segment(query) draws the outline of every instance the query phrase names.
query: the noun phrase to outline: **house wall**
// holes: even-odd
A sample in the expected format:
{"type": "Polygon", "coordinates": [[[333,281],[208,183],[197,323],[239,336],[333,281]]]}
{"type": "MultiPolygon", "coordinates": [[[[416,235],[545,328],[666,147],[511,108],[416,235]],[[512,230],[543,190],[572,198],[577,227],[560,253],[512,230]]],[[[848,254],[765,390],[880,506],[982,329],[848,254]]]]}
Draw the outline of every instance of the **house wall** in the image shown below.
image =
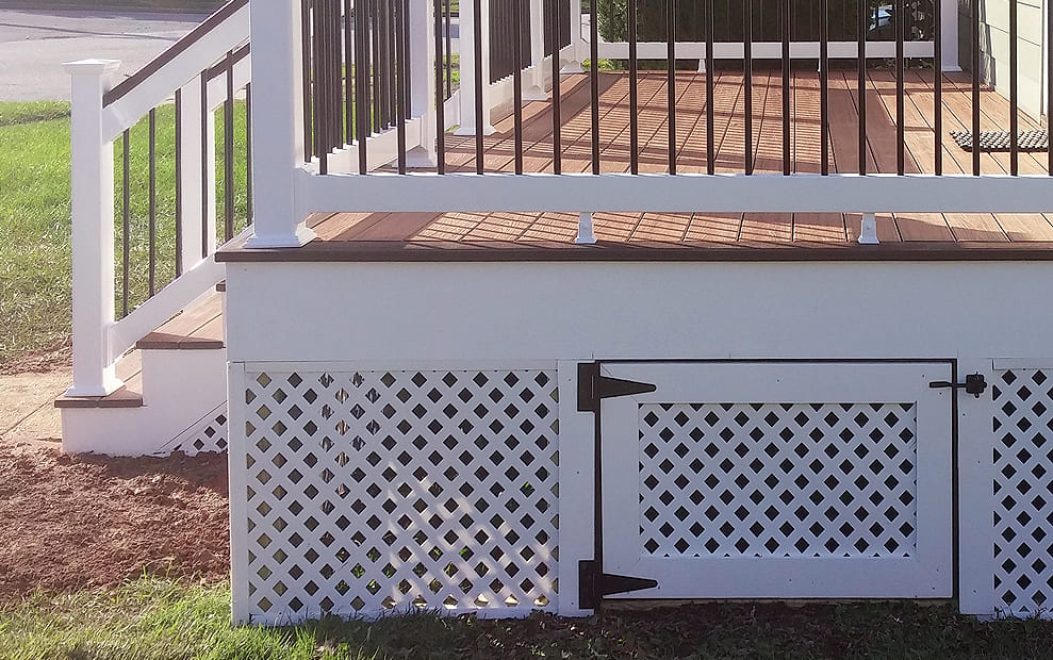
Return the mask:
{"type": "MultiPolygon", "coordinates": [[[[1031,116],[1037,118],[1045,114],[1044,70],[1045,50],[1043,46],[1046,19],[1043,0],[1018,0],[1019,96],[1020,108],[1031,116]]],[[[1010,89],[1009,48],[1009,10],[1010,0],[975,0],[980,2],[982,69],[984,79],[992,83],[999,92],[1008,98],[1010,89]]],[[[971,0],[960,0],[958,5],[959,19],[959,60],[964,70],[971,70],[972,57],[971,12],[971,0]]]]}

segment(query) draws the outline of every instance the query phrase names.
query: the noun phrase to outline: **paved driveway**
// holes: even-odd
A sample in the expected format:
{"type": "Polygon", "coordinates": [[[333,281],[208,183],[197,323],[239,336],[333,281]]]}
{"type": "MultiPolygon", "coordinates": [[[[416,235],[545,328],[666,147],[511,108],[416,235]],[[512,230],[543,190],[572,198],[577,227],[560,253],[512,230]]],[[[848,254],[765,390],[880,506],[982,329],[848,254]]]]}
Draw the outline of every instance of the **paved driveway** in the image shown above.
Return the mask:
{"type": "Polygon", "coordinates": [[[99,11],[31,11],[0,9],[0,101],[17,100],[69,99],[69,80],[61,66],[65,62],[88,58],[118,59],[122,61],[120,75],[130,75],[206,17],[168,14],[135,14],[99,11]]]}

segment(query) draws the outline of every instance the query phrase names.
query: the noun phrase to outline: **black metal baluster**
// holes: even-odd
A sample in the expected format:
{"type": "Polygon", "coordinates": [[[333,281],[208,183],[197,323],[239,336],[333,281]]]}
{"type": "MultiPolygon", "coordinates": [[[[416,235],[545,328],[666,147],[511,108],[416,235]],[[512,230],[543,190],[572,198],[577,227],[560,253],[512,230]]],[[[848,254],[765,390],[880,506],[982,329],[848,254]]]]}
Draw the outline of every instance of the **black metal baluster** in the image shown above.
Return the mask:
{"type": "Polygon", "coordinates": [[[782,35],[782,108],[783,120],[782,124],[783,152],[783,175],[791,175],[791,72],[790,63],[791,8],[789,0],[780,0],[780,19],[782,35]]]}
{"type": "Polygon", "coordinates": [[[379,133],[382,129],[383,118],[381,108],[382,87],[381,80],[382,63],[381,52],[381,40],[379,22],[379,0],[370,0],[369,24],[372,50],[371,83],[371,96],[373,111],[371,124],[374,132],[379,133]]]}
{"type": "Polygon", "coordinates": [[[446,100],[452,96],[452,25],[451,0],[444,0],[445,23],[444,27],[445,47],[445,72],[446,100]]]}
{"type": "Polygon", "coordinates": [[[713,0],[706,0],[706,128],[707,150],[707,173],[711,175],[715,173],[716,156],[715,149],[715,83],[714,79],[715,73],[715,22],[713,0]]]}
{"type": "Polygon", "coordinates": [[[183,225],[182,174],[182,89],[177,89],[175,93],[175,117],[174,121],[175,147],[175,276],[177,277],[183,274],[183,234],[182,229],[183,225]]]}
{"type": "Polygon", "coordinates": [[[359,65],[356,70],[357,83],[356,112],[356,118],[358,130],[358,140],[359,174],[366,174],[368,170],[368,139],[371,127],[370,114],[371,105],[370,70],[371,66],[368,7],[368,0],[355,0],[356,38],[357,60],[359,65]]]}
{"type": "Polygon", "coordinates": [[[638,5],[637,0],[627,0],[628,37],[629,41],[630,103],[629,117],[630,129],[630,173],[639,174],[639,129],[638,114],[639,110],[638,75],[638,5]]]}
{"type": "Polygon", "coordinates": [[[1019,176],[1019,110],[1018,87],[1019,82],[1018,67],[1018,0],[1009,0],[1010,78],[1010,138],[1011,142],[1010,167],[1012,176],[1019,176]]]}
{"type": "Polygon", "coordinates": [[[227,94],[224,106],[224,210],[224,234],[225,242],[232,240],[234,233],[234,217],[235,211],[234,188],[234,102],[233,53],[228,51],[226,62],[226,86],[227,94]]]}
{"type": "Polygon", "coordinates": [[[303,82],[302,86],[304,113],[304,154],[305,162],[310,163],[313,158],[313,128],[312,59],[313,55],[312,20],[312,8],[313,0],[303,0],[301,5],[302,71],[303,82]]]}
{"type": "Polygon", "coordinates": [[[476,130],[475,138],[476,174],[483,174],[485,170],[484,155],[484,144],[483,133],[485,121],[484,116],[483,89],[486,82],[483,75],[483,62],[484,55],[482,45],[483,26],[482,21],[482,0],[472,0],[474,4],[473,34],[474,38],[474,61],[475,65],[474,72],[475,97],[474,102],[476,130]]]}
{"type": "Polygon", "coordinates": [[[974,176],[981,176],[980,130],[981,126],[980,103],[980,70],[981,66],[980,33],[982,27],[979,15],[979,0],[974,0],[971,4],[971,11],[972,63],[972,149],[973,171],[974,176]]]}
{"type": "Polygon", "coordinates": [[[128,316],[129,311],[130,263],[130,233],[131,229],[130,214],[130,130],[124,130],[122,144],[123,149],[122,158],[122,317],[128,316]]]}
{"type": "Polygon", "coordinates": [[[522,86],[522,4],[520,0],[512,0],[512,18],[513,100],[514,126],[514,166],[516,174],[523,174],[523,120],[522,105],[523,101],[522,86]]]}
{"type": "Polygon", "coordinates": [[[943,139],[942,135],[943,127],[942,86],[943,82],[942,67],[942,46],[943,42],[942,27],[942,1],[937,0],[933,2],[934,14],[934,51],[933,66],[934,88],[934,127],[935,136],[934,172],[938,176],[943,174],[943,139]]]}
{"type": "Polygon", "coordinates": [[[897,114],[896,121],[897,143],[897,175],[905,175],[906,152],[905,137],[905,31],[906,9],[904,0],[895,0],[894,11],[896,46],[896,102],[897,114]]]}
{"type": "Polygon", "coordinates": [[[214,154],[209,154],[210,135],[214,118],[209,107],[208,96],[208,71],[201,73],[200,80],[200,101],[201,191],[201,258],[208,257],[210,245],[210,219],[215,211],[211,206],[212,190],[209,175],[210,171],[214,165],[214,154]]]}
{"type": "MultiPolygon", "coordinates": [[[[443,40],[444,24],[444,0],[433,0],[434,24],[435,41],[434,45],[435,87],[435,120],[437,163],[436,167],[438,175],[444,175],[446,171],[445,164],[445,102],[448,92],[444,90],[444,76],[447,70],[448,57],[444,63],[444,44],[443,40]]],[[[448,11],[449,0],[445,0],[445,7],[448,11]]]]}
{"type": "Polygon", "coordinates": [[[406,38],[404,27],[407,21],[405,0],[395,0],[393,8],[394,29],[396,33],[395,56],[395,72],[396,76],[395,85],[396,96],[395,103],[397,143],[397,166],[399,174],[406,174],[407,170],[406,141],[406,107],[407,85],[406,38]]]}
{"type": "Polygon", "coordinates": [[[868,80],[866,51],[867,47],[867,32],[869,24],[868,0],[859,0],[857,46],[857,82],[858,104],[858,144],[859,174],[867,174],[867,106],[866,93],[868,80]]]}
{"type": "Polygon", "coordinates": [[[829,132],[830,121],[829,114],[829,0],[820,0],[820,7],[820,130],[821,152],[821,172],[823,176],[829,175],[830,165],[830,155],[829,132]]]}
{"type": "Polygon", "coordinates": [[[156,109],[151,109],[148,115],[148,288],[149,296],[153,297],[156,292],[156,226],[157,222],[156,165],[157,154],[156,139],[156,109]]]}
{"type": "Polygon", "coordinates": [[[744,166],[746,175],[752,175],[754,170],[753,137],[753,65],[752,57],[753,0],[745,0],[743,7],[744,45],[744,109],[745,119],[744,142],[744,166]]]}
{"type": "Polygon", "coordinates": [[[550,26],[554,47],[552,58],[552,110],[553,132],[553,172],[558,175],[562,173],[562,140],[560,66],[561,4],[560,0],[550,0],[550,5],[553,9],[550,13],[550,26]]]}
{"type": "Polygon", "coordinates": [[[674,176],[677,172],[677,146],[676,95],[676,0],[666,0],[667,6],[667,87],[668,125],[668,159],[669,173],[674,176]]]}
{"type": "Polygon", "coordinates": [[[387,25],[386,29],[387,39],[387,62],[388,70],[386,78],[388,89],[388,110],[389,114],[388,125],[391,126],[393,122],[397,121],[397,105],[399,101],[396,87],[397,67],[396,57],[398,28],[395,23],[395,8],[401,0],[386,0],[387,14],[387,25]]]}
{"type": "Polygon", "coordinates": [[[343,7],[342,25],[344,44],[344,76],[345,134],[345,144],[350,145],[354,140],[354,72],[355,68],[352,21],[352,0],[344,0],[343,7]]]}
{"type": "Polygon", "coordinates": [[[245,87],[245,129],[246,151],[245,159],[246,181],[246,203],[247,225],[252,225],[254,213],[253,206],[253,151],[252,128],[252,106],[251,83],[247,83],[245,87]]]}
{"type": "MultiPolygon", "coordinates": [[[[590,64],[591,124],[592,174],[600,174],[601,168],[600,129],[599,84],[599,55],[598,6],[599,0],[591,0],[590,5],[590,64]]],[[[554,49],[558,54],[558,44],[554,35],[554,49]]]]}

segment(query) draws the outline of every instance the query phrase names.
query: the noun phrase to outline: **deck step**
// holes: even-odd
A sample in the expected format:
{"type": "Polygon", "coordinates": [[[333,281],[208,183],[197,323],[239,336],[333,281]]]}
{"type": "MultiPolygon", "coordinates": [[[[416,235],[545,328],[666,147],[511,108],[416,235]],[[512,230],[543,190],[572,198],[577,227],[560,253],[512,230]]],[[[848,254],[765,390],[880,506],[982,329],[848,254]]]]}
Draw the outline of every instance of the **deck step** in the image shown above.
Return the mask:
{"type": "Polygon", "coordinates": [[[104,409],[127,408],[135,408],[142,407],[142,377],[137,376],[111,395],[106,397],[60,397],[55,400],[55,407],[62,409],[77,409],[100,408],[104,409]]]}
{"type": "Polygon", "coordinates": [[[136,348],[142,350],[212,350],[225,348],[225,342],[221,339],[202,336],[184,335],[157,331],[149,334],[136,343],[136,348]]]}
{"type": "Polygon", "coordinates": [[[225,348],[224,328],[222,315],[223,309],[223,300],[221,294],[214,293],[202,302],[174,317],[159,328],[145,336],[136,343],[136,348],[142,350],[213,350],[225,348]]]}

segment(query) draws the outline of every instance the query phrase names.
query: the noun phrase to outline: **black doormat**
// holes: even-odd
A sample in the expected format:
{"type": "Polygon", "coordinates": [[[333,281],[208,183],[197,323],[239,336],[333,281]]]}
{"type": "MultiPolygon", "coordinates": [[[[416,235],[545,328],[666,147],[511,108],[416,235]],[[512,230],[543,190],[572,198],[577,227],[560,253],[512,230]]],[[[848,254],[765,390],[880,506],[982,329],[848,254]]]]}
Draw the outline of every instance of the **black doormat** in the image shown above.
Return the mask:
{"type": "MultiPolygon", "coordinates": [[[[1011,133],[1007,131],[981,131],[980,136],[980,152],[1011,152],[1011,133]]],[[[1019,150],[1024,152],[1048,151],[1048,132],[1044,130],[1032,130],[1018,133],[1018,142],[1019,150]]],[[[973,134],[969,131],[951,131],[951,135],[955,142],[964,150],[971,152],[973,147],[973,134]]]]}

